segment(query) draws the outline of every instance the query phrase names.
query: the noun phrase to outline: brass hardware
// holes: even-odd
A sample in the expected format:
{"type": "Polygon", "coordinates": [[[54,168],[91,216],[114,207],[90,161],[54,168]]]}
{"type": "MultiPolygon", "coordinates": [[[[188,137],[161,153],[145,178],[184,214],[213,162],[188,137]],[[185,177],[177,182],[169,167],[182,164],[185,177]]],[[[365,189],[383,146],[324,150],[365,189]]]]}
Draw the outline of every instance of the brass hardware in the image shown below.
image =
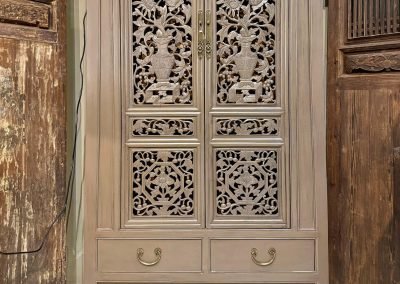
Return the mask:
{"type": "Polygon", "coordinates": [[[276,254],[277,254],[275,249],[273,248],[269,249],[268,252],[268,253],[271,257],[271,259],[269,261],[265,262],[261,262],[256,259],[257,255],[258,252],[256,248],[253,248],[251,251],[251,257],[254,263],[259,266],[269,266],[274,262],[276,258],[276,254]]]}
{"type": "Polygon", "coordinates": [[[212,29],[211,20],[212,22],[211,15],[211,11],[209,10],[207,10],[206,15],[206,27],[207,25],[206,32],[206,50],[207,58],[209,58],[210,60],[212,53],[212,29]]]}
{"type": "Polygon", "coordinates": [[[156,258],[155,260],[151,262],[147,262],[143,260],[142,259],[142,258],[144,254],[144,249],[140,248],[137,251],[137,258],[140,263],[145,266],[154,266],[158,264],[160,262],[161,258],[161,252],[162,252],[160,248],[156,248],[154,251],[155,256],[156,254],[156,258]]]}
{"type": "Polygon", "coordinates": [[[198,14],[198,53],[200,58],[202,58],[204,54],[204,40],[205,42],[204,35],[204,18],[203,11],[199,11],[198,14]]]}

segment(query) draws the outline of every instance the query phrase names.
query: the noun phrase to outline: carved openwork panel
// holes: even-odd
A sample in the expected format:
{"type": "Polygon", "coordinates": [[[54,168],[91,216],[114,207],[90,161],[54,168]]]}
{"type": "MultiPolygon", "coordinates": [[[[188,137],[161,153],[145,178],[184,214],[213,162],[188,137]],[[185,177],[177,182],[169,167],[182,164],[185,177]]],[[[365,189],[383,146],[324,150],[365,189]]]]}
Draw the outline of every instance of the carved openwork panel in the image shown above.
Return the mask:
{"type": "Polygon", "coordinates": [[[216,216],[248,216],[253,217],[278,216],[280,210],[279,205],[279,191],[280,187],[279,176],[279,159],[277,150],[219,150],[215,151],[215,168],[216,174],[215,183],[216,189],[215,193],[216,203],[216,216]]]}
{"type": "Polygon", "coordinates": [[[194,136],[195,130],[195,124],[193,118],[151,118],[145,119],[137,118],[131,120],[132,125],[130,126],[132,127],[130,135],[133,137],[160,136],[194,136]]]}
{"type": "Polygon", "coordinates": [[[195,204],[195,154],[193,150],[134,150],[131,152],[132,158],[132,200],[131,198],[132,217],[160,217],[183,216],[193,216],[195,204]]]}
{"type": "Polygon", "coordinates": [[[133,95],[131,102],[134,106],[149,105],[193,105],[192,68],[192,9],[191,0],[149,0],[137,1],[133,0],[132,5],[133,45],[133,95]]]}
{"type": "Polygon", "coordinates": [[[217,104],[221,105],[242,104],[250,104],[273,105],[277,104],[276,80],[276,0],[216,0],[216,9],[217,29],[216,33],[217,41],[217,104]]]}
{"type": "Polygon", "coordinates": [[[228,136],[252,136],[256,135],[269,136],[279,136],[279,118],[218,118],[215,122],[215,131],[217,135],[228,136]]]}

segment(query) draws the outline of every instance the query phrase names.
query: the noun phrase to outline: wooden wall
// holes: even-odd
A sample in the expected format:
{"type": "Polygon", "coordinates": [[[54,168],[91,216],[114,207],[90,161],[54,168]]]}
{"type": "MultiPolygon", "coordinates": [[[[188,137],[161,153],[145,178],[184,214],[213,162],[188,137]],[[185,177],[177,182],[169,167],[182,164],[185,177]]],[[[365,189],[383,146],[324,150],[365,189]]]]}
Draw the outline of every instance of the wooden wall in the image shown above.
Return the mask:
{"type": "MultiPolygon", "coordinates": [[[[391,284],[400,283],[400,158],[400,42],[398,33],[400,25],[398,14],[389,15],[391,10],[380,11],[382,3],[397,3],[384,0],[365,1],[361,0],[339,0],[329,1],[328,62],[329,73],[328,78],[328,185],[329,207],[330,261],[330,284],[391,284]],[[350,22],[347,14],[351,12],[356,13],[355,24],[353,15],[350,22]]],[[[398,12],[398,3],[394,8],[398,12]]]]}
{"type": "MultiPolygon", "coordinates": [[[[65,143],[65,32],[65,0],[43,0],[39,1],[19,0],[0,0],[0,251],[8,252],[32,250],[38,247],[48,227],[63,207],[65,195],[65,158],[66,154],[65,143]]],[[[0,283],[65,283],[65,226],[63,217],[51,231],[43,249],[39,253],[10,256],[0,255],[0,283]]]]}

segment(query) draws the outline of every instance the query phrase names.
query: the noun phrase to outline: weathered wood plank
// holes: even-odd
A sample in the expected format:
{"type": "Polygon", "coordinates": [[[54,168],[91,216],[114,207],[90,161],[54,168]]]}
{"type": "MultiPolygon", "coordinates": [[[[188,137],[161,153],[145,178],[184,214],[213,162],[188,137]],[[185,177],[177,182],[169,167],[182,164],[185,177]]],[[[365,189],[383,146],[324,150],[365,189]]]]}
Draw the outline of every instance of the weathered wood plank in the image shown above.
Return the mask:
{"type": "MultiPolygon", "coordinates": [[[[393,151],[393,183],[394,195],[393,199],[394,205],[394,211],[393,215],[395,216],[393,224],[394,240],[398,240],[393,243],[394,247],[394,267],[400,268],[400,240],[400,220],[400,94],[395,94],[397,95],[392,95],[392,124],[394,125],[392,137],[394,146],[393,151]]],[[[394,272],[393,278],[400,283],[400,269],[397,269],[394,272]]]]}
{"type": "MultiPolygon", "coordinates": [[[[347,43],[348,26],[341,19],[348,17],[344,8],[348,6],[347,0],[339,0],[330,2],[328,41],[328,144],[328,175],[330,258],[330,284],[400,283],[400,192],[400,162],[396,155],[400,146],[400,77],[395,68],[390,68],[392,61],[385,61],[384,73],[358,73],[345,74],[349,66],[345,59],[360,53],[376,67],[381,60],[376,60],[376,55],[386,53],[395,48],[389,38],[376,38],[366,39],[358,44],[347,43]]],[[[383,4],[391,1],[368,1],[370,7],[369,28],[375,35],[395,31],[387,27],[387,17],[390,13],[383,4]]],[[[354,62],[354,70],[364,69],[363,62],[354,62]]]]}
{"type": "MultiPolygon", "coordinates": [[[[57,15],[59,43],[40,42],[40,38],[32,41],[0,37],[0,119],[0,250],[8,252],[36,249],[43,238],[47,228],[62,208],[65,195],[65,145],[66,141],[65,102],[64,84],[65,80],[65,1],[57,1],[57,15]]],[[[65,233],[64,218],[52,230],[43,250],[36,254],[9,256],[0,255],[0,275],[1,283],[65,283],[65,233]]]]}

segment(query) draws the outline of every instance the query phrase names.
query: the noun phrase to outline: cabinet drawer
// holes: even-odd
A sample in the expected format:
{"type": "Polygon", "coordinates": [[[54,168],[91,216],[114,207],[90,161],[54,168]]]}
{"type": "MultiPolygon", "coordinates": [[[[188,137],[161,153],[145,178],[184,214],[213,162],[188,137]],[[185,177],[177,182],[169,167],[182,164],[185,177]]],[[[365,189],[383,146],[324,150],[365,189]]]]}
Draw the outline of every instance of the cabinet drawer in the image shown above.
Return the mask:
{"type": "Polygon", "coordinates": [[[149,273],[170,272],[200,272],[202,261],[202,243],[200,239],[183,240],[171,239],[154,239],[150,240],[136,239],[125,240],[119,239],[117,240],[98,240],[98,271],[103,273],[112,272],[138,273],[145,272],[149,273]],[[157,255],[155,250],[160,248],[160,255],[157,255]],[[144,252],[138,256],[138,250],[144,252]]]}
{"type": "Polygon", "coordinates": [[[242,273],[267,272],[308,272],[315,271],[315,240],[308,239],[296,240],[264,239],[215,239],[211,241],[211,270],[214,272],[238,272],[242,273]],[[252,255],[252,249],[255,249],[255,254],[252,255]],[[275,254],[270,250],[275,249],[275,254]]]}

